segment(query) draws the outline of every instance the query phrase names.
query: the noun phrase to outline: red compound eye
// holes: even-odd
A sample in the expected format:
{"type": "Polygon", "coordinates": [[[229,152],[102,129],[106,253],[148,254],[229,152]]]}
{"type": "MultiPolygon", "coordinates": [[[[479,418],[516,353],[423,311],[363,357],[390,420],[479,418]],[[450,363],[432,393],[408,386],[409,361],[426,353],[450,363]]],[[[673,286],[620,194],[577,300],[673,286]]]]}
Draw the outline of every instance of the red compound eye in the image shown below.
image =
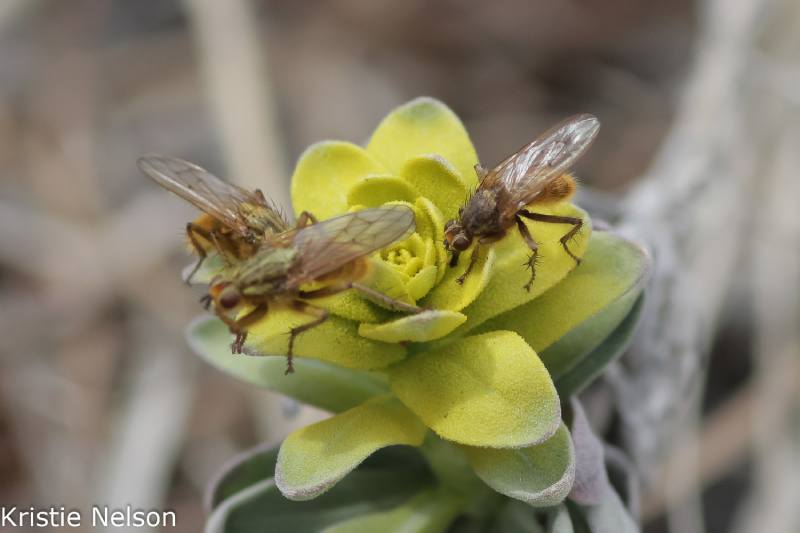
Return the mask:
{"type": "Polygon", "coordinates": [[[459,251],[463,251],[467,249],[470,245],[470,239],[463,234],[459,234],[453,239],[452,244],[453,249],[459,251]]]}
{"type": "Polygon", "coordinates": [[[239,304],[241,300],[241,296],[235,288],[226,288],[218,299],[219,305],[225,309],[230,309],[234,308],[239,304]]]}

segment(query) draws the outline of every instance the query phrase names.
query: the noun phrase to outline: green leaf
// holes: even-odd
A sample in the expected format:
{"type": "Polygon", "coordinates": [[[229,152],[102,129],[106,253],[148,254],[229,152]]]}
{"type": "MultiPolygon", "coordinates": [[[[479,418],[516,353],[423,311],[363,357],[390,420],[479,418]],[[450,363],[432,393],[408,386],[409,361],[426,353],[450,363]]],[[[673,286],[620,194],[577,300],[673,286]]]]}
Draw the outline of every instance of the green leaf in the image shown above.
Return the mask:
{"type": "Polygon", "coordinates": [[[453,311],[460,311],[468,307],[478,298],[483,295],[493,275],[497,257],[496,250],[489,248],[481,253],[472,271],[461,285],[455,281],[463,274],[469,262],[469,254],[462,254],[457,265],[453,267],[449,267],[446,262],[443,268],[444,273],[441,280],[421,302],[425,306],[437,309],[453,311]]]}
{"type": "Polygon", "coordinates": [[[560,404],[550,377],[537,355],[519,336],[512,332],[498,331],[464,338],[435,350],[417,354],[388,369],[390,385],[393,392],[432,429],[444,439],[473,446],[502,447],[523,447],[541,442],[553,435],[560,423],[560,404]]]}
{"type": "Polygon", "coordinates": [[[225,325],[216,318],[200,317],[192,322],[187,329],[187,339],[191,348],[207,362],[225,373],[248,383],[285,394],[301,402],[333,412],[341,412],[360,404],[375,396],[386,392],[387,387],[380,379],[365,372],[346,369],[311,359],[299,359],[295,361],[295,374],[288,376],[284,375],[286,365],[285,358],[232,355],[230,347],[231,337],[225,325]]]}
{"type": "Polygon", "coordinates": [[[347,201],[349,206],[372,207],[379,207],[388,202],[401,201],[412,203],[419,196],[419,192],[415,190],[413,186],[406,181],[394,176],[371,176],[354,185],[348,192],[347,201]]]}
{"type": "MultiPolygon", "coordinates": [[[[314,299],[313,304],[326,310],[333,315],[352,321],[370,323],[381,323],[399,315],[370,300],[355,290],[349,290],[329,297],[314,299]]],[[[360,282],[379,292],[403,302],[413,304],[414,302],[406,287],[408,277],[386,262],[374,256],[369,259],[369,270],[367,274],[360,282]]]]}
{"type": "Polygon", "coordinates": [[[434,263],[437,267],[437,272],[436,283],[440,282],[445,273],[448,260],[447,253],[444,246],[442,237],[444,232],[444,227],[445,221],[441,212],[431,201],[424,197],[421,197],[416,200],[415,205],[418,210],[426,215],[424,218],[420,216],[417,217],[417,228],[420,233],[431,241],[433,248],[435,259],[434,263]],[[421,227],[424,222],[425,228],[421,227]]]}
{"type": "Polygon", "coordinates": [[[556,387],[561,395],[566,398],[581,391],[587,384],[592,382],[605,368],[610,362],[624,352],[628,347],[633,338],[643,307],[644,295],[640,295],[627,317],[617,327],[602,343],[589,353],[581,357],[575,364],[555,380],[556,387]]]}
{"type": "Polygon", "coordinates": [[[206,510],[211,511],[221,502],[239,492],[258,483],[273,477],[278,453],[279,447],[271,443],[267,443],[246,451],[229,460],[209,484],[204,498],[206,510]]]}
{"type": "Polygon", "coordinates": [[[281,446],[275,474],[276,484],[287,498],[298,501],[314,498],[328,490],[374,452],[388,446],[401,444],[415,446],[422,444],[427,430],[417,417],[391,395],[383,395],[333,417],[297,430],[288,436],[281,446]]]}
{"type": "MultiPolygon", "coordinates": [[[[212,252],[205,258],[196,272],[192,276],[190,282],[191,286],[208,285],[217,274],[226,267],[225,260],[217,253],[212,252]]],[[[195,260],[184,268],[181,275],[181,279],[185,282],[196,266],[197,257],[195,256],[195,260]]]]}
{"type": "Polygon", "coordinates": [[[606,471],[606,467],[602,441],[594,433],[584,411],[578,399],[574,397],[570,401],[569,416],[569,426],[575,450],[576,464],[575,481],[569,495],[570,499],[582,505],[595,505],[601,502],[605,494],[611,487],[606,471]]]}
{"type": "MultiPolygon", "coordinates": [[[[589,505],[579,505],[572,497],[565,502],[575,527],[575,531],[581,533],[639,533],[640,529],[629,508],[622,499],[612,483],[606,483],[596,488],[602,489],[595,499],[596,503],[589,505]]],[[[608,474],[619,474],[624,480],[624,491],[628,492],[631,506],[638,509],[638,477],[634,469],[622,452],[610,446],[604,446],[604,452],[608,474]]],[[[613,479],[615,475],[609,475],[613,479]]]]}
{"type": "Polygon", "coordinates": [[[433,251],[421,234],[417,232],[406,239],[382,249],[380,253],[381,258],[398,271],[405,275],[407,280],[419,272],[424,266],[428,265],[433,266],[435,255],[433,251]]]}
{"type": "Polygon", "coordinates": [[[439,268],[434,265],[429,265],[424,267],[413,277],[409,281],[406,285],[406,288],[411,296],[415,301],[424,297],[431,289],[435,284],[437,280],[439,268]]]}
{"type": "Polygon", "coordinates": [[[581,265],[555,286],[534,300],[495,317],[480,326],[479,330],[510,329],[519,333],[541,356],[549,370],[556,376],[565,368],[571,366],[576,353],[585,354],[606,338],[625,316],[644,286],[649,270],[650,259],[641,247],[612,233],[599,231],[592,234],[581,265]]]}
{"type": "Polygon", "coordinates": [[[399,176],[406,161],[427,154],[437,154],[449,162],[454,168],[466,187],[473,187],[478,181],[473,167],[478,161],[474,148],[464,127],[457,115],[441,102],[432,98],[422,97],[411,101],[397,108],[384,118],[373,134],[367,146],[367,151],[376,159],[382,162],[395,175],[399,176]]]}
{"type": "MultiPolygon", "coordinates": [[[[401,345],[381,343],[367,339],[358,335],[358,324],[352,321],[343,319],[337,316],[330,316],[325,322],[297,336],[294,346],[295,358],[307,357],[321,360],[347,368],[363,370],[370,370],[383,368],[405,357],[406,351],[401,345]]],[[[278,308],[270,311],[269,315],[250,327],[245,347],[248,353],[270,355],[284,355],[288,352],[289,333],[292,328],[309,322],[313,318],[289,309],[278,308]]]]}
{"type": "Polygon", "coordinates": [[[457,216],[458,210],[465,202],[468,197],[469,191],[455,169],[447,160],[437,155],[424,155],[408,160],[404,165],[399,174],[410,184],[424,196],[434,203],[441,212],[445,220],[453,219],[457,216]]]}
{"type": "Polygon", "coordinates": [[[545,531],[539,522],[534,508],[520,501],[511,499],[503,506],[490,530],[495,533],[545,533],[545,531]]]}
{"type": "Polygon", "coordinates": [[[575,531],[571,517],[566,506],[560,505],[553,514],[547,529],[548,533],[574,533],[575,531]]]}
{"type": "Polygon", "coordinates": [[[564,500],[571,489],[575,473],[575,462],[573,445],[568,431],[562,424],[556,433],[548,440],[538,445],[517,449],[499,449],[468,447],[463,447],[468,460],[479,477],[494,490],[507,496],[537,507],[547,507],[555,505],[564,500]]]}
{"type": "Polygon", "coordinates": [[[608,232],[595,232],[590,240],[583,263],[561,282],[537,299],[487,321],[479,330],[503,327],[517,331],[536,349],[540,351],[541,358],[556,381],[581,361],[617,328],[630,311],[644,287],[649,272],[650,258],[638,245],[608,232]]]}
{"type": "Polygon", "coordinates": [[[439,489],[431,489],[420,493],[404,504],[390,510],[368,514],[342,522],[324,529],[322,533],[363,533],[386,532],[419,533],[435,533],[444,531],[463,505],[462,501],[439,489]]]}
{"type": "MultiPolygon", "coordinates": [[[[379,323],[391,318],[394,313],[362,297],[356,290],[348,290],[331,296],[314,299],[313,305],[326,309],[331,314],[344,319],[358,322],[379,323]]],[[[391,270],[389,266],[383,265],[373,270],[387,271],[391,270]]],[[[381,261],[370,260],[372,265],[381,265],[381,261]]],[[[391,278],[389,282],[394,279],[396,273],[390,272],[391,278]]],[[[388,282],[384,278],[378,282],[388,282]]],[[[402,285],[398,286],[402,289],[402,285]]]]}
{"type": "MultiPolygon", "coordinates": [[[[573,271],[577,265],[574,259],[567,254],[560,242],[560,238],[570,229],[570,225],[539,222],[528,222],[527,226],[539,245],[539,258],[536,270],[536,278],[530,291],[526,291],[524,285],[530,280],[530,270],[525,267],[531,253],[516,228],[512,228],[504,238],[496,243],[482,248],[481,255],[486,254],[485,248],[493,248],[497,257],[491,279],[479,297],[463,312],[470,318],[460,329],[469,331],[491,318],[511,310],[511,315],[517,317],[519,307],[538,298],[573,271]]],[[[533,210],[538,213],[584,218],[584,227],[569,244],[570,249],[577,257],[583,257],[592,233],[591,220],[584,211],[567,202],[544,206],[537,206],[533,210]]],[[[517,323],[506,325],[506,321],[498,321],[492,329],[506,329],[517,331],[517,323]]],[[[464,272],[464,257],[457,267],[457,276],[464,272]]],[[[526,314],[521,316],[530,323],[530,316],[536,316],[536,321],[543,317],[526,314]]],[[[548,307],[548,313],[553,313],[553,309],[562,310],[563,303],[554,308],[548,307]]],[[[470,250],[461,255],[469,256],[470,250]]],[[[448,283],[447,276],[442,283],[448,283]]],[[[523,326],[519,331],[526,331],[523,326]]]]}
{"type": "Polygon", "coordinates": [[[455,329],[467,319],[465,315],[456,312],[432,310],[406,316],[383,324],[359,324],[359,334],[370,339],[391,343],[408,342],[425,342],[444,337],[455,329]]]}
{"type": "MultiPolygon", "coordinates": [[[[477,476],[472,469],[459,445],[442,439],[433,432],[429,432],[426,436],[425,442],[418,449],[427,461],[440,486],[449,491],[473,502],[477,499],[481,499],[481,505],[492,505],[492,499],[485,497],[494,495],[477,476]]],[[[476,512],[474,504],[471,511],[476,512]]]]}
{"type": "Polygon", "coordinates": [[[641,491],[639,475],[635,466],[622,450],[611,445],[605,444],[604,451],[607,472],[611,485],[624,503],[630,515],[637,518],[640,514],[640,509],[641,491]]]}
{"type": "Polygon", "coordinates": [[[639,533],[640,529],[629,513],[619,496],[613,489],[609,489],[605,494],[604,500],[597,505],[584,507],[582,508],[592,533],[639,533]]]}
{"type": "MultiPolygon", "coordinates": [[[[384,453],[379,452],[327,493],[314,500],[303,502],[294,502],[286,499],[278,490],[273,480],[267,479],[246,489],[223,501],[208,519],[205,533],[252,533],[258,531],[290,531],[298,533],[319,531],[330,525],[363,515],[390,509],[407,501],[415,494],[431,486],[432,479],[424,464],[393,459],[389,465],[384,461],[372,461],[384,453]]],[[[397,454],[387,453],[390,457],[397,454]]]]}
{"type": "Polygon", "coordinates": [[[386,174],[387,169],[364,149],[354,144],[340,141],[327,141],[312,145],[300,156],[291,179],[291,196],[296,215],[305,210],[311,212],[321,220],[347,212],[348,204],[348,192],[353,186],[369,176],[386,174]]]}

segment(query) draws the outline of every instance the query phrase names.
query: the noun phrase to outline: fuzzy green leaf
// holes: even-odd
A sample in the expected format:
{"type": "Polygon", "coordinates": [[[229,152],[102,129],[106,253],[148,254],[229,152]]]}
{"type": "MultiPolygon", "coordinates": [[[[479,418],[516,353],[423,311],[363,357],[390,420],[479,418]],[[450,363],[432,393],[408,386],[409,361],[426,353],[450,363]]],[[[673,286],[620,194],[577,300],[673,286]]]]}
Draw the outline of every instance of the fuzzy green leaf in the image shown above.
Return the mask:
{"type": "Polygon", "coordinates": [[[547,530],[548,533],[575,533],[575,528],[569,511],[565,505],[559,505],[556,509],[552,516],[549,524],[547,530]]]}
{"type": "Polygon", "coordinates": [[[359,334],[370,339],[391,343],[408,342],[425,342],[444,337],[455,329],[467,319],[465,315],[455,312],[430,310],[417,314],[413,314],[382,324],[360,324],[359,329],[359,334]]]}
{"type": "Polygon", "coordinates": [[[641,294],[628,315],[606,339],[598,346],[580,359],[555,380],[556,386],[562,396],[566,398],[581,391],[585,386],[599,376],[608,364],[626,350],[633,338],[641,313],[645,295],[641,294]]]}
{"type": "Polygon", "coordinates": [[[517,500],[511,499],[506,503],[498,514],[494,523],[492,524],[491,531],[495,533],[546,533],[540,524],[535,513],[535,509],[529,505],[517,500]]]}
{"type": "Polygon", "coordinates": [[[207,511],[211,511],[226,499],[256,484],[273,477],[279,449],[276,445],[269,443],[246,451],[229,460],[208,486],[205,496],[205,506],[207,511]]]}
{"type": "Polygon", "coordinates": [[[478,476],[497,492],[537,507],[546,507],[555,505],[564,500],[571,489],[575,473],[575,462],[573,445],[568,431],[562,424],[552,438],[538,445],[517,449],[499,449],[463,447],[469,461],[478,476]]]}
{"type": "Polygon", "coordinates": [[[379,207],[388,202],[396,201],[413,202],[419,195],[412,185],[406,181],[394,176],[371,176],[354,185],[347,193],[347,202],[349,206],[372,207],[379,207]]]}
{"type": "Polygon", "coordinates": [[[497,258],[497,253],[492,247],[481,253],[469,276],[460,284],[456,281],[464,272],[469,262],[468,254],[462,254],[458,263],[455,267],[444,266],[443,270],[444,274],[441,280],[421,303],[430,308],[454,311],[460,311],[468,307],[477,299],[482,296],[492,278],[497,258]]]}
{"type": "MultiPolygon", "coordinates": [[[[529,292],[523,288],[530,278],[530,270],[524,266],[532,254],[516,228],[512,228],[502,240],[489,246],[496,252],[497,258],[491,278],[479,298],[469,305],[464,312],[469,320],[459,329],[469,331],[491,318],[508,311],[515,317],[520,306],[537,299],[573,271],[578,264],[566,252],[558,240],[570,229],[570,225],[539,222],[528,222],[527,226],[539,245],[539,259],[536,268],[536,278],[529,292]]],[[[538,213],[577,217],[584,219],[584,227],[569,244],[570,249],[578,258],[584,255],[592,232],[590,219],[584,211],[566,201],[548,206],[537,206],[531,210],[538,213]]],[[[459,276],[464,270],[464,256],[456,268],[459,276]]],[[[508,329],[516,331],[518,327],[502,325],[493,329],[508,329]]],[[[485,254],[487,246],[482,248],[481,255],[485,254]]],[[[461,255],[469,256],[471,250],[461,255]]]]}
{"type": "MultiPolygon", "coordinates": [[[[504,328],[516,331],[536,350],[542,353],[543,360],[550,371],[556,376],[566,367],[571,365],[571,357],[586,353],[606,338],[625,316],[643,287],[649,272],[650,259],[641,247],[612,233],[599,231],[592,234],[581,265],[555,286],[534,300],[495,317],[480,326],[479,331],[504,328]],[[572,334],[578,326],[584,327],[583,331],[569,339],[564,339],[565,335],[572,334]],[[545,350],[552,346],[553,350],[545,355],[545,350]],[[560,347],[553,346],[556,341],[562,342],[560,347]],[[584,325],[590,318],[596,321],[584,325]]],[[[544,258],[541,267],[545,268],[544,258]]]]}
{"type": "Polygon", "coordinates": [[[478,181],[473,167],[478,161],[474,148],[464,127],[459,118],[446,105],[435,99],[423,97],[411,101],[395,109],[385,117],[373,134],[367,146],[367,150],[376,160],[381,161],[394,175],[400,175],[404,165],[408,160],[427,154],[437,154],[450,163],[467,188],[472,187],[478,181]]]}
{"type": "Polygon", "coordinates": [[[410,279],[406,285],[406,287],[412,299],[416,301],[424,297],[431,289],[435,285],[437,278],[439,269],[434,265],[429,265],[422,268],[414,277],[410,279]]]}
{"type": "Polygon", "coordinates": [[[417,417],[391,395],[383,395],[333,417],[297,430],[288,436],[281,446],[275,474],[276,484],[287,498],[298,501],[314,498],[327,491],[375,451],[391,445],[402,445],[420,446],[427,430],[417,417]]]}
{"type": "Polygon", "coordinates": [[[322,533],[363,533],[386,532],[419,533],[436,533],[444,531],[448,525],[463,506],[463,502],[441,490],[431,489],[420,493],[407,502],[393,509],[360,516],[324,529],[322,533]]]}
{"type": "Polygon", "coordinates": [[[582,509],[592,533],[639,533],[639,528],[635,521],[631,516],[619,496],[612,488],[605,492],[605,498],[598,505],[583,507],[582,509]]]}
{"type": "Polygon", "coordinates": [[[193,350],[211,365],[234,377],[251,384],[285,394],[302,402],[333,412],[344,411],[362,403],[375,396],[386,392],[386,385],[375,376],[365,372],[345,369],[341,367],[310,359],[299,359],[295,361],[295,374],[288,376],[284,375],[286,365],[284,357],[270,357],[238,355],[231,354],[231,336],[224,324],[216,318],[202,317],[192,322],[187,329],[187,339],[193,350]]]}
{"type": "Polygon", "coordinates": [[[445,219],[440,210],[428,199],[424,197],[419,197],[415,203],[417,209],[425,214],[425,218],[417,216],[417,224],[418,232],[430,240],[433,247],[434,256],[435,260],[433,264],[437,265],[437,273],[436,282],[439,283],[445,274],[448,261],[447,253],[444,246],[442,237],[444,230],[445,219]],[[425,228],[421,227],[424,222],[425,228]]]}
{"type": "Polygon", "coordinates": [[[446,220],[456,217],[459,209],[467,198],[469,191],[455,169],[449,162],[439,155],[424,155],[408,160],[404,165],[400,173],[404,180],[414,187],[423,196],[427,198],[437,206],[446,220]]]}
{"type": "Polygon", "coordinates": [[[537,355],[519,336],[512,332],[497,331],[475,336],[470,336],[432,351],[421,353],[389,368],[390,385],[393,392],[432,429],[443,438],[472,446],[503,447],[519,447],[532,445],[548,439],[557,430],[560,419],[560,404],[550,377],[537,355]]]}
{"type": "Polygon", "coordinates": [[[305,210],[311,212],[321,220],[347,212],[348,204],[348,192],[353,186],[370,176],[387,174],[387,169],[363,148],[351,143],[339,141],[327,141],[312,145],[300,156],[291,179],[291,196],[296,215],[305,210]]]}
{"type": "MultiPolygon", "coordinates": [[[[297,336],[294,347],[295,358],[314,358],[347,368],[365,370],[371,370],[385,367],[405,357],[407,351],[400,345],[381,343],[367,339],[358,335],[358,323],[335,316],[330,316],[325,322],[297,336]]],[[[292,328],[308,322],[314,318],[291,310],[278,308],[270,311],[269,315],[250,327],[245,347],[249,353],[269,355],[284,355],[288,352],[289,333],[292,328]]]]}
{"type": "Polygon", "coordinates": [[[579,401],[573,397],[568,410],[569,426],[575,450],[576,462],[576,473],[574,483],[569,495],[570,499],[582,505],[595,505],[601,502],[607,492],[611,487],[606,471],[606,467],[602,441],[594,433],[579,401]]]}
{"type": "Polygon", "coordinates": [[[406,502],[415,494],[431,486],[432,479],[423,464],[394,460],[389,464],[370,459],[327,493],[314,500],[303,502],[294,502],[286,499],[280,492],[272,479],[267,479],[239,492],[223,501],[208,519],[205,533],[252,533],[256,531],[319,531],[330,525],[368,514],[390,509],[406,502]]]}

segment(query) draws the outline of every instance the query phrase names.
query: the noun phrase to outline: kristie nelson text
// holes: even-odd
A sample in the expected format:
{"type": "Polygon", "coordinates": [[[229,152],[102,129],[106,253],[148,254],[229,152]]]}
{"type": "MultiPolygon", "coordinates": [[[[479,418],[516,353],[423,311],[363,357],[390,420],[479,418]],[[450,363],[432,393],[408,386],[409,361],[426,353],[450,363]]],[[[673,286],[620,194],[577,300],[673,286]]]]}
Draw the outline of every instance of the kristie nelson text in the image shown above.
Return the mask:
{"type": "Polygon", "coordinates": [[[12,506],[1,506],[0,511],[0,530],[7,528],[73,528],[89,526],[94,527],[176,527],[176,515],[174,511],[164,510],[145,510],[127,506],[116,508],[105,506],[93,506],[88,514],[76,509],[67,509],[63,507],[47,507],[43,508],[12,506]]]}

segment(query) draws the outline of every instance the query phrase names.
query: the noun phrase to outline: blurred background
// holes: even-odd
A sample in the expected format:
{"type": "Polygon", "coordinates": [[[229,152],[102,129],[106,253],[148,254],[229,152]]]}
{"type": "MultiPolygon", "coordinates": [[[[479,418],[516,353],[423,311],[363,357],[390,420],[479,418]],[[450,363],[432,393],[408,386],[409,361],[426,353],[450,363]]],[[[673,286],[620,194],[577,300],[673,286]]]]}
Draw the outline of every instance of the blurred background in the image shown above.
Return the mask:
{"type": "Polygon", "coordinates": [[[285,205],[293,162],[308,144],[328,138],[363,142],[390,109],[420,95],[437,96],[463,117],[484,165],[491,165],[572,112],[592,112],[604,125],[598,140],[576,169],[583,185],[578,201],[594,215],[649,245],[656,261],[644,320],[632,349],[584,396],[598,431],[627,451],[643,483],[638,505],[646,532],[800,532],[800,218],[797,170],[800,157],[800,6],[796,0],[708,0],[433,1],[339,0],[329,2],[110,0],[3,0],[0,11],[0,505],[89,507],[94,503],[175,509],[181,533],[202,529],[202,494],[206,483],[230,455],[262,441],[280,439],[292,427],[322,415],[241,384],[204,365],[188,351],[182,329],[201,310],[195,295],[180,282],[180,270],[187,262],[182,229],[196,211],[140,175],[134,160],[148,150],[178,155],[244,186],[259,187],[285,205]]]}

